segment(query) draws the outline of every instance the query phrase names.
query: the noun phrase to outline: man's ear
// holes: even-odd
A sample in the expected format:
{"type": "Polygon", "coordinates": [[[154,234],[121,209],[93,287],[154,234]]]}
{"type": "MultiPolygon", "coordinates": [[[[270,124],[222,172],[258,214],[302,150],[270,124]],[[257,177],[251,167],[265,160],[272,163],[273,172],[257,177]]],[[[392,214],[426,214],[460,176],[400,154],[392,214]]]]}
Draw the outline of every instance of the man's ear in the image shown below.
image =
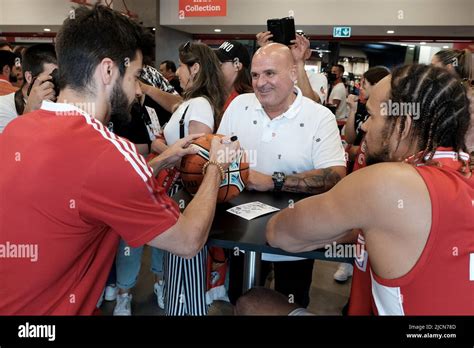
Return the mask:
{"type": "Polygon", "coordinates": [[[401,140],[403,140],[407,138],[410,133],[411,128],[413,123],[413,116],[411,115],[407,115],[407,117],[402,118],[400,117],[397,122],[395,134],[399,134],[401,126],[401,122],[405,122],[403,131],[401,135],[401,140]]]}
{"type": "Polygon", "coordinates": [[[4,65],[2,68],[2,75],[7,76],[9,76],[11,71],[10,67],[8,65],[4,65]]]}
{"type": "Polygon", "coordinates": [[[24,73],[24,77],[27,83],[30,84],[31,84],[31,83],[33,79],[33,77],[31,71],[25,71],[24,73]]]}
{"type": "Polygon", "coordinates": [[[115,76],[118,71],[116,64],[109,58],[104,58],[100,63],[98,67],[99,72],[99,76],[100,76],[104,85],[111,85],[115,78],[115,76]]]}
{"type": "Polygon", "coordinates": [[[290,77],[292,81],[296,84],[297,80],[297,70],[296,65],[292,65],[289,72],[290,72],[290,77]]]}

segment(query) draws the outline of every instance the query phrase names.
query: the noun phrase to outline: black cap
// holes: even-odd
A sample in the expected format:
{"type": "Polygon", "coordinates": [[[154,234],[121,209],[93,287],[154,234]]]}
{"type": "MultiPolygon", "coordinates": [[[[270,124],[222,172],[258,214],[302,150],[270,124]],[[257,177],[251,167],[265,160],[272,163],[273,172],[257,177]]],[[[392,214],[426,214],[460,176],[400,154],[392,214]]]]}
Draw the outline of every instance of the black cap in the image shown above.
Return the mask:
{"type": "Polygon", "coordinates": [[[245,46],[239,42],[235,41],[224,41],[221,45],[216,51],[217,56],[221,62],[235,61],[234,59],[238,58],[238,61],[242,63],[244,67],[249,67],[250,63],[250,57],[248,52],[245,46]]]}

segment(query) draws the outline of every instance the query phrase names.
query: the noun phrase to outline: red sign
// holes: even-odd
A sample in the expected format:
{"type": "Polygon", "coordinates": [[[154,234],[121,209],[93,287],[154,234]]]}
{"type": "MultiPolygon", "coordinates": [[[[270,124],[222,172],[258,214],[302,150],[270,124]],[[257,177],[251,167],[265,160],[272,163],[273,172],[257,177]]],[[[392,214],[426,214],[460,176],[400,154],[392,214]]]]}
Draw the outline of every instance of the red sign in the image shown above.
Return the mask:
{"type": "Polygon", "coordinates": [[[187,17],[209,17],[226,16],[226,4],[227,0],[179,0],[179,18],[183,19],[187,17]]]}

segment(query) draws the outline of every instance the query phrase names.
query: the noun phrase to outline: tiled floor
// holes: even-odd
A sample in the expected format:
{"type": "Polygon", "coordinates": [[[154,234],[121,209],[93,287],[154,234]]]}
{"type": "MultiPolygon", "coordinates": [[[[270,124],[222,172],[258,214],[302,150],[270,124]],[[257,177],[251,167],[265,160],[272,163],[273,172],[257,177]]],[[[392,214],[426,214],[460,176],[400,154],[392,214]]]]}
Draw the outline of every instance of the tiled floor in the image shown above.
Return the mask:
{"type": "MultiPolygon", "coordinates": [[[[341,315],[341,311],[343,307],[347,302],[350,290],[350,280],[344,284],[339,284],[333,280],[333,275],[339,265],[333,262],[317,261],[313,273],[313,279],[310,296],[311,300],[308,310],[319,315],[341,315]]],[[[164,311],[157,306],[156,297],[153,292],[153,287],[154,277],[150,270],[150,249],[147,247],[144,252],[141,269],[137,285],[132,292],[133,299],[132,306],[132,311],[133,315],[164,315],[164,311]]],[[[233,306],[226,302],[216,301],[212,305],[209,311],[209,315],[233,315],[233,306]]],[[[104,302],[102,309],[104,315],[112,315],[115,302],[104,302]]]]}

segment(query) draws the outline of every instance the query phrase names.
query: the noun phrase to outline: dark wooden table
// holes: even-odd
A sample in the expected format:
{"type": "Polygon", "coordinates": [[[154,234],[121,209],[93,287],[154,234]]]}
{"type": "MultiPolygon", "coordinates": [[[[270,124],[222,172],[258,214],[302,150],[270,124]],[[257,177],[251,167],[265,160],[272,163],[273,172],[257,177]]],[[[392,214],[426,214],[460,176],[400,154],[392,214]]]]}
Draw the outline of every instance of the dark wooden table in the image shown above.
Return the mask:
{"type": "MultiPolygon", "coordinates": [[[[234,250],[245,251],[244,291],[250,289],[256,282],[259,278],[261,257],[262,253],[285,255],[306,258],[340,262],[352,262],[352,258],[330,257],[325,256],[326,249],[320,249],[312,251],[300,253],[290,253],[278,248],[271,247],[267,242],[265,236],[265,229],[266,225],[273,213],[258,217],[249,221],[226,211],[233,207],[243,204],[257,201],[282,209],[286,208],[300,200],[308,197],[307,195],[283,192],[279,193],[269,192],[245,191],[229,202],[223,203],[217,205],[215,217],[211,228],[207,245],[220,247],[234,250]]],[[[185,204],[190,201],[191,197],[186,191],[180,191],[172,198],[178,202],[184,202],[185,204]]]]}

